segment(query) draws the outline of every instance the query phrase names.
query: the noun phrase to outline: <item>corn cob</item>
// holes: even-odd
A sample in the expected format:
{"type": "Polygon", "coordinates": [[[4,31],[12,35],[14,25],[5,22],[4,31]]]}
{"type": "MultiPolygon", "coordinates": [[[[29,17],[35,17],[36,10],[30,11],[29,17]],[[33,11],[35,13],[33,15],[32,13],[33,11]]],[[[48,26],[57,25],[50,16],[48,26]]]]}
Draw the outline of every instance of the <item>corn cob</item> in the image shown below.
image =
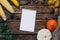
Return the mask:
{"type": "Polygon", "coordinates": [[[0,6],[0,15],[5,22],[7,18],[6,17],[1,5],[0,6]]]}
{"type": "Polygon", "coordinates": [[[14,13],[14,9],[12,7],[8,2],[7,0],[0,0],[0,2],[9,12],[14,13]]]}
{"type": "Polygon", "coordinates": [[[12,3],[17,7],[19,7],[20,6],[18,0],[11,0],[12,3]]]}

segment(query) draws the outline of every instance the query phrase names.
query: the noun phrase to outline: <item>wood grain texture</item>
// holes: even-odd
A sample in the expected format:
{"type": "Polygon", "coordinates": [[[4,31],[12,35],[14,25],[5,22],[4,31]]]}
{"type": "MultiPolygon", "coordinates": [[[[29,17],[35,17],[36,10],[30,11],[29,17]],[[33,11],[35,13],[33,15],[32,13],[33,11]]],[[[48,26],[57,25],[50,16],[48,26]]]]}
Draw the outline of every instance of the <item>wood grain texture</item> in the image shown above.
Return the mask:
{"type": "MultiPolygon", "coordinates": [[[[46,28],[45,23],[46,25],[47,20],[55,18],[54,14],[50,12],[52,12],[52,9],[50,9],[46,6],[45,6],[40,3],[44,1],[42,0],[37,0],[40,2],[38,4],[30,3],[32,4],[24,5],[22,4],[19,9],[17,8],[13,5],[12,4],[11,2],[11,4],[14,9],[15,11],[15,15],[19,18],[18,21],[16,17],[13,19],[10,18],[11,14],[7,11],[6,10],[5,8],[4,11],[5,11],[7,18],[8,28],[9,28],[13,31],[11,33],[15,39],[16,40],[37,40],[37,33],[40,29],[45,28],[46,28]],[[37,12],[35,24],[35,32],[28,32],[19,30],[20,26],[21,19],[22,11],[23,8],[28,9],[36,10],[37,12]]],[[[2,23],[1,20],[2,21],[0,17],[0,24],[2,23]]],[[[53,35],[53,40],[54,40],[54,36],[53,35]]],[[[1,37],[0,40],[3,40],[1,37]]],[[[55,35],[54,31],[53,34],[54,35],[55,35]]],[[[19,0],[19,1],[20,1],[21,0],[19,0]]]]}
{"type": "Polygon", "coordinates": [[[16,11],[15,15],[19,17],[20,19],[20,20],[16,20],[16,18],[12,19],[10,19],[10,15],[5,14],[9,17],[6,18],[9,20],[7,20],[9,28],[13,29],[12,30],[12,33],[15,34],[37,34],[37,33],[40,29],[45,28],[46,21],[49,19],[52,19],[53,18],[53,14],[50,14],[50,10],[51,11],[49,8],[45,7],[45,8],[42,6],[37,7],[37,8],[34,6],[26,6],[28,7],[24,6],[21,8],[25,7],[23,8],[30,9],[37,10],[36,20],[35,25],[35,32],[31,33],[32,32],[24,32],[19,30],[20,27],[21,16],[23,14],[18,12],[23,11],[15,8],[14,8],[16,11]],[[42,10],[42,8],[43,8],[43,9],[42,10]],[[40,11],[39,12],[39,10],[40,10],[40,11]]]}

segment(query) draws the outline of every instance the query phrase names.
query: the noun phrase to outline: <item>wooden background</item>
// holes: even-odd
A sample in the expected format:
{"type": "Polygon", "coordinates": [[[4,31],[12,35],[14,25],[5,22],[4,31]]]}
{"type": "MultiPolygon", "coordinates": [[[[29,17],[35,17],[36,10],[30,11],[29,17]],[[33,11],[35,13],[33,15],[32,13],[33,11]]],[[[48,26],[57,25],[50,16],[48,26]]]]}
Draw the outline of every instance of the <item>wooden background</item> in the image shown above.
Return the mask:
{"type": "MultiPolygon", "coordinates": [[[[12,30],[11,34],[15,37],[15,40],[37,40],[37,33],[40,29],[45,28],[46,28],[45,23],[46,25],[47,20],[55,18],[56,20],[57,18],[58,17],[54,16],[54,13],[52,13],[53,10],[47,7],[46,4],[44,4],[43,0],[36,0],[40,2],[39,3],[35,3],[35,1],[33,4],[31,0],[31,3],[28,4],[22,3],[23,2],[19,0],[20,4],[20,8],[15,7],[11,2],[11,4],[15,11],[15,15],[18,16],[18,20],[16,17],[13,19],[11,19],[11,15],[5,8],[4,10],[6,14],[7,18],[8,27],[12,30]],[[35,28],[35,32],[28,32],[19,30],[20,26],[21,17],[22,13],[22,10],[23,8],[36,10],[37,12],[36,19],[35,28]]],[[[26,0],[25,2],[27,2],[26,0]]],[[[0,18],[0,20],[1,20],[1,19],[0,18]]],[[[53,32],[52,33],[53,35],[53,32]]],[[[53,38],[54,38],[54,37],[53,36],[53,38]]]]}

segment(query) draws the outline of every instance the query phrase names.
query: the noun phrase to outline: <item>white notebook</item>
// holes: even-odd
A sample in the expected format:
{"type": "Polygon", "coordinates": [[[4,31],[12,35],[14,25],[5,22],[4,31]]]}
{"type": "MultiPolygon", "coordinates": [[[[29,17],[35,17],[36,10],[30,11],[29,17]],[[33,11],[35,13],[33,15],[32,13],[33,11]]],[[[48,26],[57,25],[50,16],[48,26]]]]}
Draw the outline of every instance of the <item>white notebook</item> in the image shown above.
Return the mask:
{"type": "Polygon", "coordinates": [[[20,30],[25,31],[34,32],[35,25],[36,15],[36,10],[24,9],[22,9],[22,15],[21,19],[20,30]]]}

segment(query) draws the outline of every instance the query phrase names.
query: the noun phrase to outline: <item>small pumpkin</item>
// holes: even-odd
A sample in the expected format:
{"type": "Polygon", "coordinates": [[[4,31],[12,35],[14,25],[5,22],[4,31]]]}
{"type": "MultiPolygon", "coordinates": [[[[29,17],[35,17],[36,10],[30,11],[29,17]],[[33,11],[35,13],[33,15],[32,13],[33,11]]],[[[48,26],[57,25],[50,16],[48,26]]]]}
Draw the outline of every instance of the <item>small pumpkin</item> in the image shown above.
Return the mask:
{"type": "Polygon", "coordinates": [[[58,22],[56,20],[52,19],[50,20],[48,20],[46,24],[47,29],[51,30],[49,31],[54,31],[57,27],[58,26],[58,22]]]}
{"type": "Polygon", "coordinates": [[[51,40],[52,36],[51,32],[47,29],[41,29],[40,31],[39,29],[37,36],[37,40],[51,40]]]}

